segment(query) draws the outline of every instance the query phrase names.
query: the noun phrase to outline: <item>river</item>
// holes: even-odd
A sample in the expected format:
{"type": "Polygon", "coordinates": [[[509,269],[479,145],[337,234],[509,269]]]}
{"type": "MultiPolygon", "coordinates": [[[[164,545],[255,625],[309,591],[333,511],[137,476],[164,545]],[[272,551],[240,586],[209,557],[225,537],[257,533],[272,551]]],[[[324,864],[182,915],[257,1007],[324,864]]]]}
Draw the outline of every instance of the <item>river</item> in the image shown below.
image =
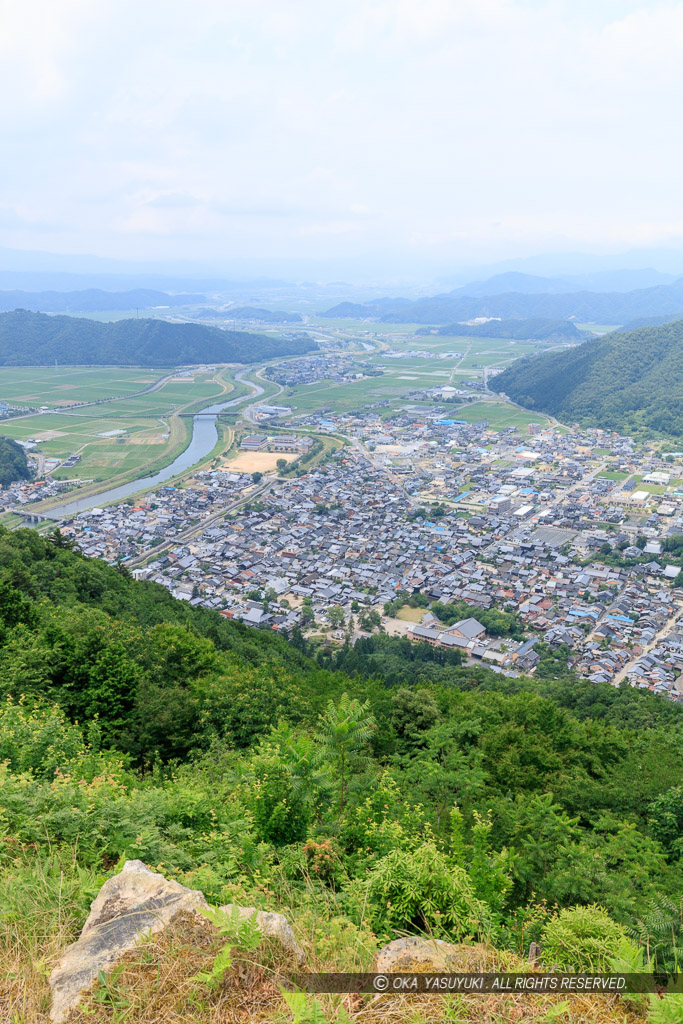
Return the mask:
{"type": "Polygon", "coordinates": [[[121,500],[140,491],[152,489],[165,481],[184,473],[207,456],[216,444],[218,437],[216,421],[218,414],[230,407],[240,404],[261,394],[264,389],[248,380],[251,386],[257,389],[250,394],[240,396],[229,401],[212,405],[193,416],[191,440],[186,449],[170,464],[156,473],[87,497],[79,498],[54,507],[45,513],[50,519],[64,519],[91,508],[105,506],[121,500]]]}

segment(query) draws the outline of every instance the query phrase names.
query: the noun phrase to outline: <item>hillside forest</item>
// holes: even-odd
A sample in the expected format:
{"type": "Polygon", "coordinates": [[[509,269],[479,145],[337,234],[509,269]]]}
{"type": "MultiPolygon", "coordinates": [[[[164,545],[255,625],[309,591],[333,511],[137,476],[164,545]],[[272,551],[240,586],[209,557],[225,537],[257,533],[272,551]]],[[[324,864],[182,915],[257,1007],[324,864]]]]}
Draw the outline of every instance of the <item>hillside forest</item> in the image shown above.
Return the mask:
{"type": "Polygon", "coordinates": [[[83,558],[58,534],[0,530],[0,907],[3,967],[16,999],[31,989],[36,968],[77,935],[101,882],[132,857],[206,894],[209,901],[279,909],[300,921],[315,922],[318,964],[358,962],[389,938],[418,931],[456,941],[481,941],[522,956],[531,941],[540,941],[552,961],[573,968],[604,968],[619,951],[649,958],[650,968],[674,970],[683,955],[680,911],[683,886],[683,708],[650,694],[564,678],[549,680],[509,679],[484,668],[466,668],[427,647],[381,636],[312,657],[302,636],[258,632],[172,598],[161,586],[132,580],[125,569],[83,558]]]}
{"type": "Polygon", "coordinates": [[[492,389],[506,394],[523,407],[547,412],[563,420],[636,434],[644,430],[676,436],[683,434],[683,321],[621,333],[613,333],[566,350],[518,360],[491,381],[492,389]]]}
{"type": "Polygon", "coordinates": [[[0,486],[5,487],[17,481],[30,479],[31,473],[25,449],[13,439],[0,436],[0,486]]]}
{"type": "Polygon", "coordinates": [[[218,328],[196,323],[173,323],[158,319],[125,319],[113,322],[101,322],[83,317],[52,316],[20,309],[0,314],[0,365],[51,365],[57,360],[62,365],[89,365],[162,367],[206,363],[252,363],[278,356],[303,354],[318,348],[317,343],[305,335],[283,338],[218,328]]]}

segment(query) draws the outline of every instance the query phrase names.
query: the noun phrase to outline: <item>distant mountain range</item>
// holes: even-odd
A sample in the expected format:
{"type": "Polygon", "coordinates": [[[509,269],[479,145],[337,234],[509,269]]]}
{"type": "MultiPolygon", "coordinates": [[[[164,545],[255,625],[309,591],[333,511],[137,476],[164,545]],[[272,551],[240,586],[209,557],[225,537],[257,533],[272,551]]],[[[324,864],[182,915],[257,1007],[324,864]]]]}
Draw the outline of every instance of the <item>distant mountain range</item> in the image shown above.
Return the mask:
{"type": "MultiPolygon", "coordinates": [[[[449,324],[479,317],[573,319],[579,322],[592,322],[600,324],[622,324],[640,317],[683,314],[683,277],[671,283],[623,292],[597,292],[585,291],[553,293],[549,292],[501,291],[497,293],[468,295],[467,287],[444,294],[415,300],[385,298],[362,304],[342,302],[321,315],[331,318],[364,318],[388,322],[431,324],[449,324]]],[[[508,279],[520,275],[502,275],[508,279]]],[[[493,287],[501,287],[499,280],[493,287]]]]}
{"type": "Polygon", "coordinates": [[[490,381],[491,390],[505,394],[524,407],[549,413],[566,422],[574,422],[627,432],[645,428],[678,437],[683,436],[683,320],[626,332],[615,332],[566,350],[520,359],[490,381]]]}
{"type": "Polygon", "coordinates": [[[530,294],[555,294],[574,293],[582,291],[604,292],[623,292],[673,283],[676,279],[675,275],[661,273],[653,269],[637,270],[622,270],[580,274],[558,277],[550,277],[513,271],[496,274],[483,280],[470,282],[450,293],[471,296],[482,296],[515,292],[530,294]]]}
{"type": "Polygon", "coordinates": [[[199,324],[170,323],[159,319],[126,319],[111,323],[103,323],[85,318],[46,315],[23,310],[0,314],[0,365],[51,365],[56,360],[63,365],[111,365],[164,366],[189,365],[201,363],[251,363],[279,356],[305,353],[319,348],[317,343],[305,335],[298,338],[280,339],[252,333],[224,330],[199,324]]]}
{"type": "Polygon", "coordinates": [[[10,291],[0,291],[0,310],[5,311],[24,309],[37,312],[84,312],[129,310],[176,306],[195,305],[206,301],[204,294],[172,294],[165,292],[147,289],[113,292],[95,289],[68,292],[50,291],[27,292],[18,290],[10,291]]]}
{"type": "Polygon", "coordinates": [[[256,307],[247,306],[231,308],[224,312],[227,319],[240,320],[258,322],[271,324],[276,323],[301,323],[302,319],[301,315],[297,313],[293,313],[280,310],[272,311],[267,309],[256,307]]]}
{"type": "MultiPolygon", "coordinates": [[[[593,336],[590,332],[579,330],[572,321],[540,318],[534,319],[520,319],[490,320],[484,323],[468,324],[454,323],[439,328],[435,333],[442,336],[503,338],[515,340],[564,341],[582,342],[593,336]]],[[[419,328],[415,334],[424,335],[434,333],[433,329],[419,328]]]]}

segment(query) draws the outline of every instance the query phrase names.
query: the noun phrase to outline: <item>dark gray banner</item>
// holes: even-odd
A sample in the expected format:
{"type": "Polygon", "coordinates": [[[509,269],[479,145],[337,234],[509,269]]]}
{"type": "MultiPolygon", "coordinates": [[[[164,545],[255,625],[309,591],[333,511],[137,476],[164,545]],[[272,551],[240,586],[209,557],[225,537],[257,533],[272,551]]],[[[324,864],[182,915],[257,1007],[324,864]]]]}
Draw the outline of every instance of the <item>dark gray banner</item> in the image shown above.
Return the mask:
{"type": "Polygon", "coordinates": [[[368,973],[362,974],[342,973],[300,974],[291,978],[290,983],[294,988],[311,993],[363,993],[368,992],[392,994],[429,993],[437,994],[452,993],[474,994],[481,993],[516,994],[523,993],[587,993],[613,995],[621,993],[683,993],[683,975],[672,976],[648,974],[526,973],[368,973]]]}

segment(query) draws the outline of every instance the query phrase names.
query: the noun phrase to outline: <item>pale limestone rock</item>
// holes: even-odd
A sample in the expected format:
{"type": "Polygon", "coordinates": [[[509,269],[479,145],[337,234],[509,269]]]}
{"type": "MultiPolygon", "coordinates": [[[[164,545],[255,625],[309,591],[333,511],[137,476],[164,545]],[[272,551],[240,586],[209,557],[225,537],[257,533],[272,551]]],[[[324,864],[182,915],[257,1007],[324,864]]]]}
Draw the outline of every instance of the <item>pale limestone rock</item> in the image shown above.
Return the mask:
{"type": "Polygon", "coordinates": [[[395,940],[382,947],[377,954],[375,971],[379,973],[438,973],[462,970],[457,960],[462,960],[462,952],[459,946],[441,940],[415,936],[395,940]]]}
{"type": "Polygon", "coordinates": [[[208,906],[201,891],[191,890],[152,871],[138,859],[126,862],[121,872],[106,881],[92,905],[90,913],[78,940],[66,948],[49,979],[52,996],[50,1019],[56,1024],[64,1021],[96,979],[99,971],[107,971],[144,936],[162,931],[181,911],[197,914],[199,907],[206,910],[208,906]]]}
{"type": "MultiPolygon", "coordinates": [[[[191,913],[203,926],[212,927],[199,911],[208,909],[208,905],[201,891],[191,890],[152,871],[139,860],[127,861],[121,872],[107,881],[92,904],[90,914],[77,941],[65,949],[49,980],[52,996],[50,1018],[53,1024],[61,1024],[79,1003],[84,993],[93,985],[100,971],[107,972],[144,937],[162,931],[182,912],[191,913]]],[[[239,916],[245,918],[254,915],[263,935],[277,940],[301,962],[303,954],[284,915],[239,907],[239,916]]],[[[221,909],[231,913],[230,905],[221,909]]]]}
{"type": "MultiPolygon", "coordinates": [[[[287,951],[293,954],[300,963],[304,959],[304,954],[296,940],[292,929],[284,915],[277,913],[258,911],[254,908],[238,907],[239,917],[243,919],[256,915],[256,921],[263,936],[276,939],[287,951]]],[[[233,913],[233,905],[229,904],[219,908],[229,914],[233,913]]]]}

